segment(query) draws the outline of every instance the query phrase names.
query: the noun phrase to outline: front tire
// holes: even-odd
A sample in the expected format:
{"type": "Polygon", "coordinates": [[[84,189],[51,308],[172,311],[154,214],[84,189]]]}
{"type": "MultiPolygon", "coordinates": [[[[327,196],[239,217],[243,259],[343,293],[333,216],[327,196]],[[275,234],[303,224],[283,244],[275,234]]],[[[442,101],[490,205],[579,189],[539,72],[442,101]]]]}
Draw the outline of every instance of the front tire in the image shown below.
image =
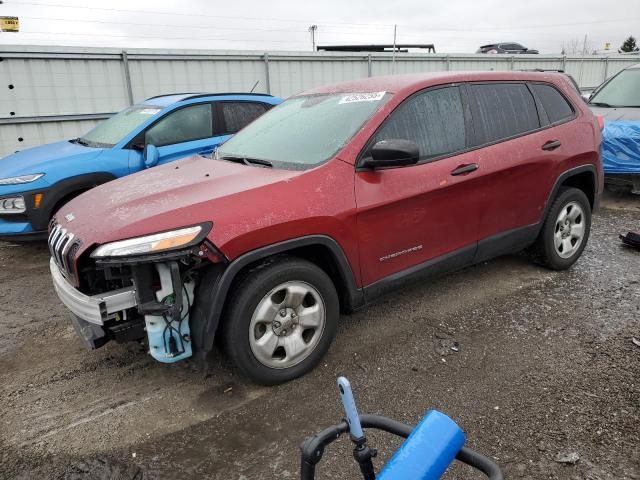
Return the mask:
{"type": "Polygon", "coordinates": [[[282,257],[267,262],[251,270],[236,284],[229,300],[229,307],[222,328],[222,338],[225,350],[232,361],[247,377],[260,384],[273,385],[289,381],[306,373],[316,366],[328,350],[336,334],[339,315],[339,300],[334,284],[325,272],[313,263],[292,257],[282,257]]]}
{"type": "Polygon", "coordinates": [[[577,261],[586,246],[589,237],[591,224],[591,206],[584,192],[576,188],[569,188],[565,187],[560,190],[549,211],[547,217],[534,247],[534,252],[538,261],[549,268],[555,270],[562,270],[567,269],[577,261]]]}

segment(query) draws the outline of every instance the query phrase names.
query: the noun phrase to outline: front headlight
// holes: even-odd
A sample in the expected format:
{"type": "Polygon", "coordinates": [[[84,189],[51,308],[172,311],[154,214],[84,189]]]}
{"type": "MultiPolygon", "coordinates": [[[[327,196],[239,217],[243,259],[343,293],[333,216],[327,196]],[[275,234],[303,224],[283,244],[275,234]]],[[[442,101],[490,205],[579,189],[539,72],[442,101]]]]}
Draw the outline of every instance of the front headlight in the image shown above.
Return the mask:
{"type": "Polygon", "coordinates": [[[16,214],[25,213],[26,209],[24,198],[21,196],[10,197],[0,198],[0,214],[16,214]]]}
{"type": "Polygon", "coordinates": [[[45,175],[44,173],[39,173],[35,174],[24,175],[0,179],[0,185],[14,185],[30,183],[35,181],[39,179],[45,175]]]}
{"type": "Polygon", "coordinates": [[[197,240],[207,234],[206,226],[200,225],[170,231],[108,243],[97,248],[90,256],[96,258],[109,257],[118,257],[162,252],[188,246],[192,244],[197,240]]]}

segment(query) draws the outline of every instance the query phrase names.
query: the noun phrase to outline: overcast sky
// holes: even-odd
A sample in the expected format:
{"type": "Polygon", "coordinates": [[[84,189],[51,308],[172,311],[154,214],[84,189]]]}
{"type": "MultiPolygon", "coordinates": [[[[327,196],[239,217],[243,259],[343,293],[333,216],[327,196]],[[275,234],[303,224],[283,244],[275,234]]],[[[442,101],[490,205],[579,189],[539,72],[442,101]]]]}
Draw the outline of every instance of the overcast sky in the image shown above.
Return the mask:
{"type": "Polygon", "coordinates": [[[19,16],[21,33],[0,32],[0,50],[2,44],[62,45],[88,46],[220,49],[284,50],[311,50],[309,26],[316,23],[318,44],[391,43],[393,39],[393,24],[398,26],[398,43],[434,43],[439,53],[472,53],[482,44],[504,41],[515,41],[545,53],[559,53],[564,45],[581,48],[586,33],[589,50],[603,49],[609,41],[614,52],[628,35],[640,36],[640,0],[634,0],[431,0],[360,1],[332,0],[305,2],[298,0],[265,1],[146,0],[5,0],[0,6],[0,16],[19,16]]]}

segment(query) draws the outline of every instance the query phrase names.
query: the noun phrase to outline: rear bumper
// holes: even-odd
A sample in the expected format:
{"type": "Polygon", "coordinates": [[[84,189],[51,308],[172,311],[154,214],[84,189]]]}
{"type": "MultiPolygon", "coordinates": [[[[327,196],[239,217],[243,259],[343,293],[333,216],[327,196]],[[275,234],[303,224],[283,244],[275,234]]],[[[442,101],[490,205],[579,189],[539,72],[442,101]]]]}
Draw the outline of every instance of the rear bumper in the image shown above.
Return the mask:
{"type": "Polygon", "coordinates": [[[73,315],[86,322],[99,326],[103,325],[105,321],[115,317],[115,313],[137,306],[135,289],[131,287],[91,296],[83,294],[70,284],[64,277],[52,258],[50,261],[50,269],[55,290],[62,303],[71,311],[73,315]]]}

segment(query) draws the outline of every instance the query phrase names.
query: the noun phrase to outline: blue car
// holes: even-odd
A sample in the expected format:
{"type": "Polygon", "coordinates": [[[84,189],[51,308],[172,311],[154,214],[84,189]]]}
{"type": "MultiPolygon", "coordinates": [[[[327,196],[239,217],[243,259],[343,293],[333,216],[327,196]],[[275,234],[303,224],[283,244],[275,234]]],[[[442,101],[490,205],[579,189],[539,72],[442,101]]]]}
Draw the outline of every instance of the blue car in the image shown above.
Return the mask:
{"type": "Polygon", "coordinates": [[[101,123],[80,138],[44,145],[17,152],[0,160],[0,240],[31,240],[45,237],[50,217],[63,205],[77,195],[100,184],[160,164],[167,163],[192,154],[209,155],[233,134],[277,104],[281,103],[282,99],[262,94],[184,94],[158,95],[128,108],[101,123]]]}

